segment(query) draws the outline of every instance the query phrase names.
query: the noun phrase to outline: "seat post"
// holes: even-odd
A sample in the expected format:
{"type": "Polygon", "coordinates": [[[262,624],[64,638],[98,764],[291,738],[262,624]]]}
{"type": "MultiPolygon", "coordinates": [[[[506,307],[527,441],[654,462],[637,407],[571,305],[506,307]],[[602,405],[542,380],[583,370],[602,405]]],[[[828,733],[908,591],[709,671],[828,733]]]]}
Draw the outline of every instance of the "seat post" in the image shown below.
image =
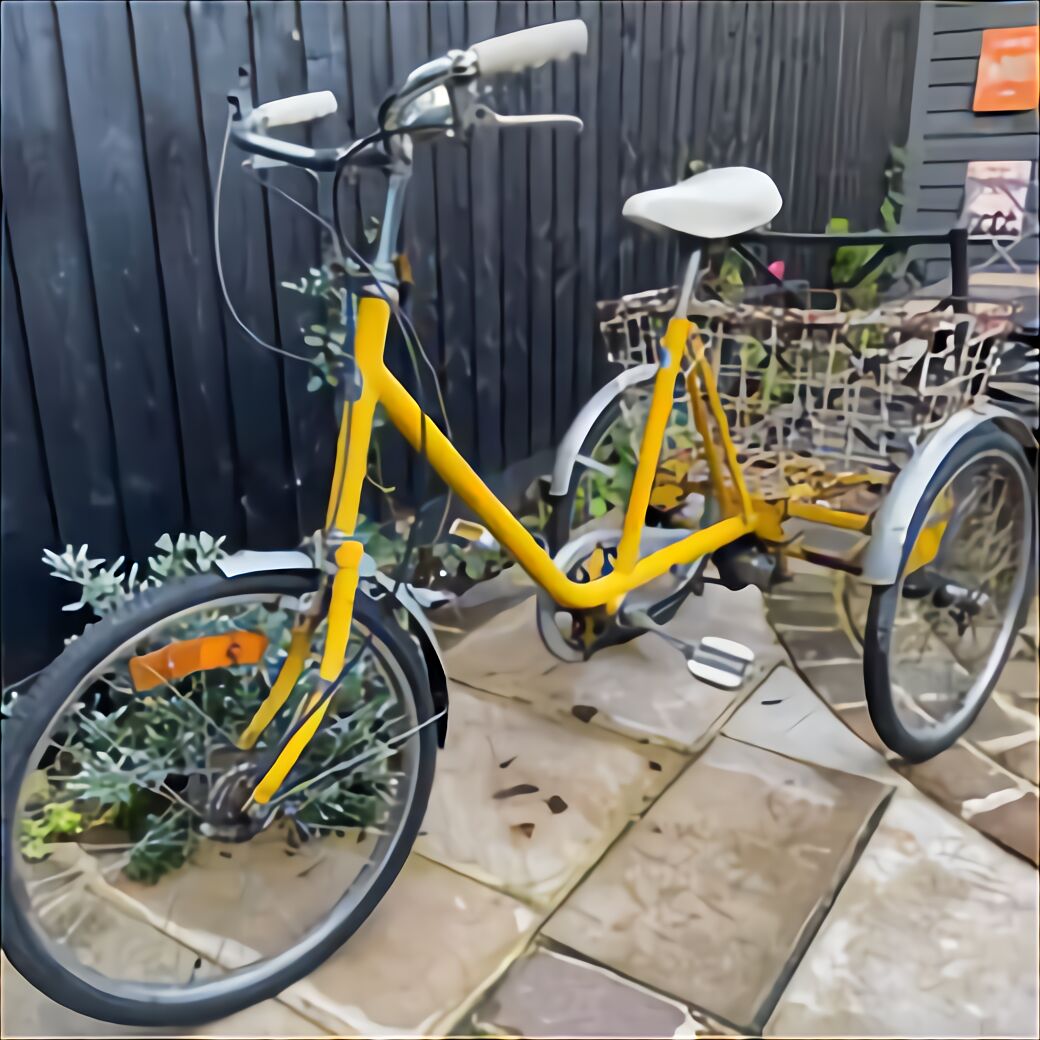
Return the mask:
{"type": "Polygon", "coordinates": [[[692,236],[683,235],[681,239],[681,253],[684,265],[681,283],[675,313],[675,317],[684,318],[688,316],[690,303],[694,295],[700,271],[700,264],[702,252],[700,239],[692,236]]]}

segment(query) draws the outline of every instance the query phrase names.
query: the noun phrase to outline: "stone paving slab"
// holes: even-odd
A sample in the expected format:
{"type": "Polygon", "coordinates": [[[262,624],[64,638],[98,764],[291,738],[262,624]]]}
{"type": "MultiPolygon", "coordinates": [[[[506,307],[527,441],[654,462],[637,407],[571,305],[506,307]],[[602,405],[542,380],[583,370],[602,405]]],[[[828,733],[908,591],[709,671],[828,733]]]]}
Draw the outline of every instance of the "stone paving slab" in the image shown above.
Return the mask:
{"type": "Polygon", "coordinates": [[[862,650],[850,633],[850,620],[843,615],[841,576],[797,572],[792,580],[767,597],[769,617],[800,673],[855,734],[882,754],[902,776],[971,825],[1035,864],[1040,862],[1040,804],[1036,785],[1040,772],[1040,702],[1036,698],[1036,649],[1027,632],[1020,636],[1015,651],[978,719],[957,744],[927,763],[903,763],[884,747],[870,720],[863,687],[862,650]]]}
{"type": "Polygon", "coordinates": [[[723,1027],[694,1016],[686,1006],[621,977],[602,967],[539,945],[513,964],[500,982],[452,1032],[461,1035],[506,1035],[528,1037],[610,1037],[629,1038],[664,1037],[688,1038],[719,1034],[723,1027]]]}
{"type": "Polygon", "coordinates": [[[281,999],[308,1017],[327,1026],[333,1035],[393,1036],[412,1035],[442,1035],[458,1017],[459,1009],[474,1001],[524,948],[541,919],[528,908],[510,897],[414,854],[382,902],[349,943],[308,977],[282,994],[281,999]]]}
{"type": "Polygon", "coordinates": [[[861,776],[889,785],[898,785],[907,783],[888,764],[882,754],[859,738],[831,708],[824,704],[803,679],[787,666],[779,666],[741,706],[722,728],[723,735],[803,761],[861,776]]]}
{"type": "Polygon", "coordinates": [[[33,987],[3,958],[0,964],[0,987],[3,995],[0,1019],[0,1035],[11,1040],[33,1037],[61,1038],[126,1036],[131,1037],[323,1037],[329,1035],[327,1031],[278,1001],[269,1000],[228,1017],[194,1029],[167,1027],[152,1029],[117,1026],[73,1012],[46,997],[33,987]]]}
{"type": "Polygon", "coordinates": [[[527,705],[471,690],[454,682],[450,692],[450,720],[447,745],[438,757],[434,787],[417,847],[420,852],[455,869],[539,905],[548,903],[598,859],[631,818],[643,812],[685,763],[682,756],[665,748],[641,744],[571,719],[553,720],[535,713],[527,705]]]}
{"type": "Polygon", "coordinates": [[[737,693],[717,689],[691,677],[681,653],[654,636],[644,636],[620,646],[607,648],[585,663],[571,664],[559,661],[544,648],[537,630],[534,602],[526,600],[506,611],[454,645],[445,657],[450,675],[471,687],[525,701],[550,714],[590,718],[593,725],[679,748],[698,748],[708,741],[732,708],[785,655],[766,619],[761,593],[751,588],[736,593],[708,585],[704,597],[690,597],[667,629],[685,640],[709,634],[733,634],[733,626],[724,619],[740,617],[739,638],[757,653],[755,673],[737,693]]]}
{"type": "Polygon", "coordinates": [[[979,834],[915,793],[898,793],[894,799],[792,979],[765,1031],[769,1036],[1022,1036],[1037,1037],[1037,874],[1025,863],[1007,855],[979,834]]]}
{"type": "Polygon", "coordinates": [[[627,833],[549,921],[544,930],[550,938],[643,984],[698,1006],[735,1025],[754,1029],[768,1010],[790,960],[810,934],[887,795],[887,788],[868,779],[819,768],[720,737],[627,833]]]}
{"type": "Polygon", "coordinates": [[[967,744],[959,743],[927,762],[912,764],[896,763],[896,768],[918,788],[970,824],[1034,863],[1040,863],[1040,813],[1036,791],[1028,788],[1025,782],[999,767],[967,744]]]}

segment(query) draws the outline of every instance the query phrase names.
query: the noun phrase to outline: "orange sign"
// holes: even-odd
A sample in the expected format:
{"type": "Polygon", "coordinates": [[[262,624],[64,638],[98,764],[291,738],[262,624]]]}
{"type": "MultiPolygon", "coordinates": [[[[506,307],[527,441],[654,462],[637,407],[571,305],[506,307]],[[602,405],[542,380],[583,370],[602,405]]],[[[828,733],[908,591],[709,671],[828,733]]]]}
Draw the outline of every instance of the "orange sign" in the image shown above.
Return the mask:
{"type": "Polygon", "coordinates": [[[1004,112],[1025,110],[1036,108],[1040,99],[1040,60],[1037,55],[1040,42],[1037,25],[984,30],[973,104],[974,112],[1004,112]]]}

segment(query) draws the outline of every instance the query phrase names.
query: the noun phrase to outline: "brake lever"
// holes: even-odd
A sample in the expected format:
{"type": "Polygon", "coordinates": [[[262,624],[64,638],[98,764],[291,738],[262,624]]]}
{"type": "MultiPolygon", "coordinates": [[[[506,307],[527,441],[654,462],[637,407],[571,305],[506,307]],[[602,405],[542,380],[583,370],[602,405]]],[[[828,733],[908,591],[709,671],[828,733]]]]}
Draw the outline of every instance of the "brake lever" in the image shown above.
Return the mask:
{"type": "Polygon", "coordinates": [[[497,126],[504,129],[525,126],[572,126],[580,132],[583,128],[583,121],[579,118],[571,115],[557,114],[502,115],[494,111],[484,104],[480,103],[474,106],[470,114],[473,125],[481,124],[497,126]]]}

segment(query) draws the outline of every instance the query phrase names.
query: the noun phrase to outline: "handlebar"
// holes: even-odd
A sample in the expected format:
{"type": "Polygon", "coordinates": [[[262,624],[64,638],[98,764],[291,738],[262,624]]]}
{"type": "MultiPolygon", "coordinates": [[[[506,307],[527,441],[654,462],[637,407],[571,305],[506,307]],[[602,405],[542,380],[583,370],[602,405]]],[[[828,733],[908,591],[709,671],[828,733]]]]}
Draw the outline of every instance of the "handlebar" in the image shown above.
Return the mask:
{"type": "Polygon", "coordinates": [[[265,127],[287,125],[314,120],[336,112],[338,107],[335,96],[330,90],[302,94],[264,103],[253,109],[248,118],[253,126],[261,125],[265,127]]]}
{"type": "MultiPolygon", "coordinates": [[[[383,129],[394,133],[443,132],[460,125],[465,130],[479,123],[503,128],[526,125],[567,124],[582,127],[577,117],[552,115],[500,116],[478,101],[472,85],[478,76],[517,72],[588,51],[588,29],[580,18],[528,28],[476,43],[467,51],[453,51],[414,70],[397,95],[389,99],[380,115],[383,129]],[[412,103],[424,96],[431,97],[439,87],[445,99],[440,105],[432,105],[421,119],[404,127],[401,122],[412,103]],[[452,90],[450,102],[445,87],[452,90]]],[[[333,172],[346,160],[352,166],[389,166],[392,160],[378,143],[359,149],[350,146],[316,149],[272,137],[266,132],[269,128],[307,122],[336,112],[336,97],[329,91],[313,92],[267,102],[249,110],[249,92],[247,87],[228,97],[235,111],[230,136],[241,149],[268,160],[264,165],[285,163],[321,172],[333,172]]]]}
{"type": "Polygon", "coordinates": [[[471,50],[475,55],[479,72],[485,76],[539,67],[550,61],[565,59],[576,54],[585,55],[588,45],[588,29],[579,18],[536,26],[489,39],[472,45],[471,50]]]}

